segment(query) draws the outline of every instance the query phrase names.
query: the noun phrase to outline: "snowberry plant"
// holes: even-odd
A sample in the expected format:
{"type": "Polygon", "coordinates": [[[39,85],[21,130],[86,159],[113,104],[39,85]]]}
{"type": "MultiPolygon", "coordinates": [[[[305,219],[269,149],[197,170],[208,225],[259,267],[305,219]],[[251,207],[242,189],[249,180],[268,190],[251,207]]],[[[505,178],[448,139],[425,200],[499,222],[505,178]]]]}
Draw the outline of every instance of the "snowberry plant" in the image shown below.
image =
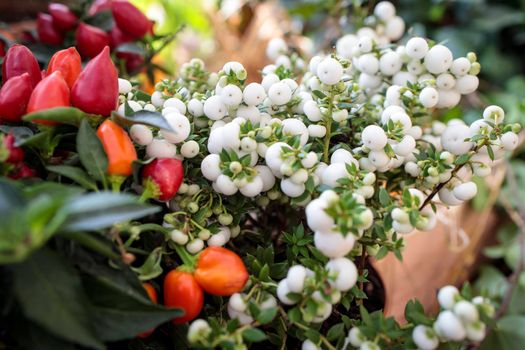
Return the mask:
{"type": "MultiPolygon", "coordinates": [[[[447,285],[437,295],[442,310],[437,317],[426,316],[418,302],[408,303],[404,326],[366,307],[367,257],[380,259],[390,252],[402,258],[403,236],[416,230],[431,231],[437,223],[436,212],[471,200],[478,191],[472,176],[486,177],[494,163],[518,146],[519,125],[504,124],[505,112],[498,106],[488,106],[475,122],[467,126],[460,118],[440,123],[434,115],[460,104],[462,96],[477,91],[480,66],[474,53],[455,58],[447,46],[421,37],[404,37],[405,25],[390,2],[378,2],[373,14],[365,19],[365,26],[340,38],[333,51],[323,52],[309,59],[294,53],[280,37],[269,42],[267,54],[273,62],[262,69],[261,78],[249,77],[241,62],[227,62],[219,72],[208,72],[200,59],[194,59],[181,67],[179,77],[159,82],[151,97],[137,90],[127,80],[119,80],[119,115],[130,120],[145,116],[158,119],[156,128],[135,124],[128,130],[147,168],[148,181],[142,182],[143,198],[155,197],[167,203],[163,224],[167,242],[160,247],[168,254],[175,250],[184,262],[207,247],[228,246],[242,254],[251,275],[243,290],[226,298],[211,299],[187,330],[188,345],[200,348],[246,349],[252,343],[267,341],[281,348],[324,349],[436,349],[442,341],[458,346],[480,343],[485,337],[485,323],[493,314],[493,305],[487,300],[447,285]],[[166,158],[183,162],[184,182],[166,187],[171,173],[155,163],[166,158]]],[[[138,244],[142,225],[134,230],[125,245],[138,244]]],[[[144,281],[159,274],[140,276],[144,281]]]]}

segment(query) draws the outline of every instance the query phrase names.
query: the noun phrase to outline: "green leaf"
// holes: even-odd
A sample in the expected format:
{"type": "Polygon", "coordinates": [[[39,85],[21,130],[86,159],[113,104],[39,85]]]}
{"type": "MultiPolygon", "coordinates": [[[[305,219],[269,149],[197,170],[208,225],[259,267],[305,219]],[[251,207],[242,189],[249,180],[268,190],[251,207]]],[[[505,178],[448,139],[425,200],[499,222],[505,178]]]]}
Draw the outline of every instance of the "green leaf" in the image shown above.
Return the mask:
{"type": "Polygon", "coordinates": [[[497,326],[488,338],[483,343],[480,349],[484,350],[495,349],[507,350],[522,349],[525,341],[525,335],[523,331],[525,328],[525,316],[521,315],[507,315],[498,321],[497,326]]]}
{"type": "Polygon", "coordinates": [[[271,322],[275,317],[277,315],[278,309],[274,307],[262,310],[256,318],[257,321],[262,325],[264,325],[271,322]]]}
{"type": "Polygon", "coordinates": [[[381,187],[379,191],[379,199],[382,206],[386,207],[390,205],[391,203],[391,199],[386,189],[382,187],[381,187]]]}
{"type": "Polygon", "coordinates": [[[90,348],[101,349],[105,348],[95,335],[87,308],[88,304],[83,291],[81,281],[75,270],[57,255],[47,250],[40,250],[29,259],[12,267],[14,274],[14,293],[23,311],[25,316],[58,337],[71,341],[90,348]]]}
{"type": "Polygon", "coordinates": [[[131,42],[132,43],[125,43],[120,45],[115,49],[117,53],[118,52],[133,53],[143,56],[145,55],[145,49],[135,43],[131,42]]]}
{"type": "Polygon", "coordinates": [[[153,304],[145,295],[136,291],[132,290],[126,285],[122,285],[113,279],[103,275],[99,276],[90,276],[88,275],[83,278],[85,287],[92,304],[91,312],[93,317],[93,325],[98,336],[105,341],[114,341],[132,338],[138,334],[152,329],[162,323],[182,315],[183,311],[179,309],[167,309],[161,306],[153,304]]]}
{"type": "Polygon", "coordinates": [[[132,268],[138,275],[139,279],[144,281],[152,279],[162,274],[163,270],[160,265],[163,251],[162,247],[157,247],[151,252],[145,261],[143,265],[138,268],[132,268]]]}
{"type": "Polygon", "coordinates": [[[96,191],[98,189],[96,184],[88,175],[85,171],[79,168],[71,166],[63,165],[59,165],[57,166],[50,166],[46,167],[47,170],[68,178],[76,182],[85,188],[96,191]]]}
{"type": "Polygon", "coordinates": [[[139,111],[125,115],[126,116],[116,113],[112,113],[118,123],[122,125],[129,126],[135,124],[141,124],[150,126],[165,130],[174,132],[175,131],[166,120],[161,113],[144,110],[139,111]]]}
{"type": "Polygon", "coordinates": [[[83,120],[87,118],[91,118],[91,116],[84,112],[79,109],[72,107],[56,107],[54,108],[47,109],[25,115],[22,119],[29,122],[36,120],[43,120],[57,122],[62,124],[66,124],[75,126],[79,126],[83,120]]]}
{"type": "Polygon", "coordinates": [[[471,157],[467,154],[463,154],[456,158],[455,163],[457,165],[462,165],[468,162],[470,158],[471,157]]]}
{"type": "Polygon", "coordinates": [[[318,90],[313,90],[312,93],[317,97],[321,99],[327,98],[326,97],[326,95],[322,92],[318,90]]]}
{"type": "Polygon", "coordinates": [[[95,132],[86,120],[82,120],[78,133],[76,141],[77,145],[77,149],[81,163],[86,169],[89,175],[96,179],[105,183],[106,179],[106,172],[108,165],[108,159],[103,147],[95,132]]]}
{"type": "Polygon", "coordinates": [[[112,226],[117,223],[130,220],[136,219],[158,212],[161,208],[139,202],[137,197],[125,194],[109,192],[100,192],[96,193],[91,193],[72,199],[64,209],[67,214],[67,219],[62,228],[63,231],[90,231],[97,230],[112,226]]]}
{"type": "Polygon", "coordinates": [[[329,329],[327,334],[327,338],[329,341],[333,341],[339,338],[343,337],[343,334],[345,327],[343,323],[340,323],[333,326],[329,329]]]}
{"type": "Polygon", "coordinates": [[[256,328],[247,328],[242,334],[243,338],[247,341],[252,342],[258,342],[262,341],[266,339],[266,336],[264,332],[256,328]]]}

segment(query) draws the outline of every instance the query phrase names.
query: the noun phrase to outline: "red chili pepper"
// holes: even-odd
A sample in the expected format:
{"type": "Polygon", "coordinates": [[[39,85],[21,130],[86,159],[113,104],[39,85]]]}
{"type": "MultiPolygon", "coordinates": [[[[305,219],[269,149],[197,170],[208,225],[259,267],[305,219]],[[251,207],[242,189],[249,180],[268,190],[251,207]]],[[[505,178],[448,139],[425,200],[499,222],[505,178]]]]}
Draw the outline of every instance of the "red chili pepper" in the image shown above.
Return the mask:
{"type": "Polygon", "coordinates": [[[33,89],[41,79],[41,72],[37,60],[31,51],[27,47],[17,44],[11,47],[7,52],[2,65],[2,75],[3,83],[13,77],[28,73],[31,79],[33,89]]]}
{"type": "Polygon", "coordinates": [[[111,48],[114,49],[123,44],[126,43],[133,41],[133,38],[130,37],[123,32],[122,31],[118,26],[113,26],[113,27],[109,33],[111,48]]]}
{"type": "Polygon", "coordinates": [[[12,179],[20,179],[25,178],[32,177],[36,176],[36,172],[26,164],[24,163],[19,163],[13,171],[8,174],[8,177],[12,179]]]}
{"type": "Polygon", "coordinates": [[[9,155],[5,162],[12,164],[17,164],[23,161],[24,159],[24,152],[22,148],[14,145],[15,141],[15,137],[11,132],[3,137],[3,143],[4,147],[8,150],[9,155]]]}
{"type": "Polygon", "coordinates": [[[47,71],[47,75],[48,75],[55,71],[60,71],[69,87],[72,88],[78,77],[82,69],[81,64],[81,58],[77,50],[73,47],[56,52],[54,55],[53,55],[48,65],[47,71]]]}
{"type": "MultiPolygon", "coordinates": [[[[30,113],[42,110],[58,107],[70,106],[70,92],[66,82],[59,71],[55,71],[42,80],[35,88],[32,93],[28,105],[27,112],[30,113]]],[[[49,125],[55,125],[59,123],[43,120],[35,120],[32,122],[49,125]]]]}
{"type": "Polygon", "coordinates": [[[135,148],[127,132],[117,124],[107,118],[99,127],[97,131],[97,134],[101,142],[108,157],[108,166],[107,173],[110,175],[130,176],[132,172],[132,165],[133,161],[137,160],[137,156],[135,148]]]}
{"type": "Polygon", "coordinates": [[[104,47],[109,45],[109,38],[108,34],[99,28],[89,25],[85,23],[80,23],[77,29],[76,34],[76,39],[77,47],[82,56],[90,58],[97,56],[104,48],[104,47]]]}
{"type": "Polygon", "coordinates": [[[233,252],[225,248],[219,247],[208,247],[200,254],[198,258],[194,275],[200,286],[209,294],[221,296],[229,296],[243,289],[249,277],[247,270],[241,258],[233,252]]]}
{"type": "MultiPolygon", "coordinates": [[[[158,304],[158,298],[157,293],[155,289],[151,283],[145,282],[147,283],[143,283],[143,286],[147,293],[150,299],[154,304],[158,304]]],[[[138,336],[142,338],[145,338],[151,335],[154,331],[154,329],[151,330],[140,334],[138,336]]]]}
{"type": "Polygon", "coordinates": [[[1,38],[0,40],[0,57],[4,57],[6,53],[6,44],[1,38]]]}
{"type": "Polygon", "coordinates": [[[146,16],[136,7],[128,1],[118,0],[112,1],[112,12],[117,26],[124,32],[135,39],[140,39],[151,30],[152,24],[146,16]]]}
{"type": "Polygon", "coordinates": [[[27,106],[33,90],[31,79],[28,73],[25,73],[19,76],[16,76],[8,80],[0,90],[0,118],[12,122],[21,122],[21,116],[26,113],[27,106]]]}
{"type": "Polygon", "coordinates": [[[91,6],[90,7],[88,11],[89,16],[92,16],[99,12],[106,10],[110,10],[111,8],[111,4],[112,0],[95,0],[91,6]]]}
{"type": "Polygon", "coordinates": [[[135,73],[141,68],[144,63],[144,57],[139,54],[130,52],[117,52],[116,56],[124,60],[125,61],[126,71],[129,73],[135,73]]]}
{"type": "Polygon", "coordinates": [[[71,11],[69,7],[63,4],[59,3],[50,3],[48,6],[48,13],[52,16],[53,22],[57,28],[63,31],[67,31],[73,29],[78,21],[78,17],[71,11]]]}
{"type": "Polygon", "coordinates": [[[64,40],[64,36],[62,32],[54,25],[53,17],[51,15],[43,13],[39,13],[37,20],[37,31],[39,39],[42,43],[57,46],[62,44],[64,40]]]}
{"type": "Polygon", "coordinates": [[[107,116],[111,114],[111,112],[117,108],[118,94],[118,73],[111,59],[109,51],[109,47],[105,47],[101,53],[89,62],[79,76],[71,91],[71,99],[72,105],[88,113],[97,114],[107,116]]]}
{"type": "Polygon", "coordinates": [[[184,174],[183,164],[180,160],[172,158],[162,158],[153,160],[150,164],[145,165],[142,171],[142,177],[144,181],[150,180],[157,185],[159,190],[158,199],[162,201],[168,201],[175,196],[182,182],[184,174]]]}
{"type": "Polygon", "coordinates": [[[167,308],[180,308],[186,313],[182,316],[178,317],[173,320],[173,324],[181,324],[194,319],[198,316],[202,309],[204,301],[204,294],[202,289],[198,284],[193,275],[190,273],[174,269],[165,276],[164,283],[164,303],[167,308]]]}

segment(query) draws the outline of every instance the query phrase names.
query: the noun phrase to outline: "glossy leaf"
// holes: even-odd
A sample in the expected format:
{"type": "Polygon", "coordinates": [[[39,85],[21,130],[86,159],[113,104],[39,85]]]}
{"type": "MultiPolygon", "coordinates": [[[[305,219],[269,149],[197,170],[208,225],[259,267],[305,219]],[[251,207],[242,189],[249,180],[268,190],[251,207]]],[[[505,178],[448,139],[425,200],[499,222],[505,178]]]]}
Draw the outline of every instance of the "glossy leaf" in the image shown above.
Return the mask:
{"type": "Polygon", "coordinates": [[[135,124],[141,124],[150,126],[170,131],[174,131],[168,123],[161,113],[143,110],[130,114],[125,116],[115,113],[114,114],[116,121],[120,124],[128,126],[135,124]]]}
{"type": "Polygon", "coordinates": [[[105,182],[108,163],[107,157],[102,145],[95,132],[85,119],[81,122],[76,141],[77,143],[77,149],[81,162],[86,169],[89,175],[97,180],[105,182]]]}
{"type": "Polygon", "coordinates": [[[63,165],[59,165],[57,166],[48,166],[46,169],[52,172],[56,173],[60,175],[68,178],[76,182],[82,186],[87,189],[95,190],[96,192],[97,188],[96,184],[85,171],[79,168],[71,166],[63,165]]]}
{"type": "Polygon", "coordinates": [[[56,122],[70,125],[79,126],[84,118],[90,118],[90,115],[84,112],[77,108],[71,107],[57,107],[54,108],[43,110],[28,114],[24,115],[22,119],[29,122],[35,120],[43,120],[56,122]]]}

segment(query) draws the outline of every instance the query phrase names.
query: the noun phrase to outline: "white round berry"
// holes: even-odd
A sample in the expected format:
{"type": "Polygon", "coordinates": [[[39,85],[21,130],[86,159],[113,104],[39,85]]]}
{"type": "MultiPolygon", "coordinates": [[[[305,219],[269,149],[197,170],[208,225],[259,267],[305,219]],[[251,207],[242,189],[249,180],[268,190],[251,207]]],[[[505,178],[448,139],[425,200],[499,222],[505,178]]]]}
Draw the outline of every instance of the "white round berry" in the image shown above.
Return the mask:
{"type": "Polygon", "coordinates": [[[118,86],[119,94],[127,94],[132,91],[132,86],[129,80],[118,78],[118,86]]]}
{"type": "Polygon", "coordinates": [[[277,289],[277,296],[282,303],[286,305],[291,305],[295,304],[295,302],[287,296],[290,292],[286,279],[282,279],[278,284],[277,289]]]}
{"type": "Polygon", "coordinates": [[[390,157],[382,150],[373,150],[368,154],[368,158],[375,167],[380,168],[384,167],[389,164],[390,160],[390,157]]]}
{"type": "Polygon", "coordinates": [[[199,252],[204,248],[204,244],[203,240],[197,238],[193,240],[186,245],[186,249],[189,253],[193,254],[197,254],[199,252]]]}
{"type": "Polygon", "coordinates": [[[405,135],[401,141],[395,145],[393,147],[395,154],[404,157],[409,155],[412,153],[416,146],[416,142],[414,138],[410,135],[405,135]]]}
{"type": "Polygon", "coordinates": [[[326,168],[322,175],[321,181],[325,185],[329,187],[335,187],[339,186],[338,180],[343,178],[347,178],[348,176],[345,163],[333,163],[326,168]]]}
{"type": "Polygon", "coordinates": [[[243,94],[241,90],[238,86],[232,84],[228,84],[222,89],[220,94],[222,102],[227,106],[237,106],[241,103],[243,98],[243,94]]]}
{"type": "Polygon", "coordinates": [[[439,291],[437,297],[439,303],[441,307],[447,310],[452,310],[455,304],[456,304],[456,299],[460,297],[458,296],[460,295],[458,290],[455,286],[449,285],[442,287],[439,291]]]}
{"type": "Polygon", "coordinates": [[[471,323],[467,324],[466,325],[466,335],[468,339],[475,342],[479,342],[483,341],[486,335],[486,326],[483,322],[479,321],[471,323]]]}
{"type": "Polygon", "coordinates": [[[280,185],[281,189],[284,194],[292,198],[295,198],[300,196],[304,193],[305,189],[305,185],[303,184],[298,184],[294,183],[291,179],[282,179],[280,185]]]}
{"type": "Polygon", "coordinates": [[[348,291],[356,284],[358,276],[358,272],[356,267],[354,263],[350,260],[346,258],[335,258],[337,259],[332,259],[326,264],[326,268],[329,272],[331,277],[330,284],[335,288],[340,291],[348,291]]]}
{"type": "Polygon", "coordinates": [[[448,126],[445,130],[441,136],[441,143],[444,149],[455,155],[459,155],[467,153],[472,147],[472,142],[464,140],[470,138],[470,130],[468,126],[464,125],[455,125],[453,126],[448,126]]]}
{"type": "Polygon", "coordinates": [[[459,341],[463,340],[466,336],[466,331],[463,325],[456,315],[452,311],[446,310],[440,313],[435,323],[440,335],[445,339],[455,341],[459,341]]]}
{"type": "Polygon", "coordinates": [[[394,17],[396,13],[396,10],[394,6],[391,2],[387,1],[382,1],[378,3],[374,9],[374,13],[377,17],[383,21],[386,21],[394,17]]]}
{"type": "Polygon", "coordinates": [[[303,291],[305,282],[306,274],[306,268],[301,265],[295,265],[289,268],[286,279],[286,281],[288,288],[291,292],[300,293],[303,291]]]}
{"type": "Polygon", "coordinates": [[[381,150],[387,145],[388,139],[384,130],[380,127],[376,125],[368,125],[362,132],[362,137],[363,145],[372,150],[381,150]]]}
{"type": "Polygon", "coordinates": [[[392,223],[392,228],[398,233],[402,234],[406,234],[411,233],[414,229],[414,227],[408,222],[404,223],[400,223],[400,222],[394,220],[392,223]]]}
{"type": "Polygon", "coordinates": [[[349,253],[352,249],[355,242],[355,238],[353,234],[348,234],[344,237],[340,232],[330,231],[316,231],[314,235],[314,243],[316,248],[324,255],[330,258],[339,258],[343,257],[349,253]]]}
{"type": "Polygon", "coordinates": [[[377,73],[379,69],[379,61],[375,56],[375,55],[371,53],[369,54],[365,54],[359,57],[358,60],[357,66],[359,69],[361,71],[368,74],[373,75],[377,73]]]}
{"type": "Polygon", "coordinates": [[[164,98],[162,92],[158,91],[156,91],[152,94],[151,99],[151,103],[156,107],[162,107],[164,103],[164,98]]]}
{"type": "Polygon", "coordinates": [[[461,96],[459,92],[455,89],[450,90],[446,90],[438,89],[438,96],[439,94],[438,102],[436,106],[438,108],[451,108],[455,106],[460,102],[461,96]]]}
{"type": "Polygon", "coordinates": [[[446,71],[451,67],[453,60],[452,52],[446,47],[439,44],[434,46],[427,52],[425,56],[424,61],[425,66],[430,73],[435,74],[440,74],[446,71]]]}
{"type": "Polygon", "coordinates": [[[228,242],[229,238],[225,236],[222,232],[218,232],[220,233],[213,234],[207,241],[208,246],[223,246],[228,242]]]}
{"type": "Polygon", "coordinates": [[[258,105],[262,103],[266,97],[266,92],[264,88],[261,84],[255,83],[250,83],[244,88],[243,95],[243,101],[249,106],[253,106],[258,105]]]}
{"type": "Polygon", "coordinates": [[[454,306],[453,311],[463,323],[467,323],[466,324],[475,322],[479,320],[479,313],[475,305],[468,301],[464,300],[459,300],[454,306]]]}
{"type": "Polygon", "coordinates": [[[333,85],[339,82],[343,75],[343,68],[340,63],[336,60],[332,58],[328,57],[319,63],[317,69],[317,75],[322,83],[329,85],[333,85]]]}
{"type": "Polygon", "coordinates": [[[439,100],[439,96],[437,91],[435,88],[431,87],[425,87],[420,93],[418,99],[419,97],[419,102],[426,108],[432,108],[436,106],[439,100]]]}
{"type": "Polygon", "coordinates": [[[392,51],[388,51],[381,55],[379,62],[379,68],[382,74],[387,76],[391,76],[397,73],[401,70],[403,62],[400,56],[397,52],[392,51]]]}
{"type": "Polygon", "coordinates": [[[223,194],[227,195],[231,195],[235,194],[238,190],[238,188],[232,180],[227,176],[223,174],[222,174],[217,177],[216,182],[217,187],[220,191],[223,194]]]}
{"type": "Polygon", "coordinates": [[[290,101],[292,96],[292,91],[286,83],[282,82],[277,82],[270,87],[268,91],[268,96],[272,103],[276,105],[284,105],[290,101]]]}
{"type": "Polygon", "coordinates": [[[262,81],[261,84],[267,93],[270,88],[273,85],[279,82],[280,80],[278,76],[277,75],[272,73],[265,76],[262,81]]]}
{"type": "Polygon", "coordinates": [[[413,59],[423,59],[427,53],[429,49],[428,43],[427,42],[424,38],[418,37],[414,37],[409,40],[406,44],[405,48],[407,56],[408,56],[413,59]]]}
{"type": "Polygon", "coordinates": [[[454,197],[456,197],[458,200],[465,201],[472,199],[477,193],[477,185],[473,182],[465,182],[454,187],[453,191],[454,197]]]}
{"type": "Polygon", "coordinates": [[[133,141],[138,144],[142,146],[146,146],[152,142],[153,140],[153,135],[151,130],[148,126],[139,124],[135,124],[131,126],[129,133],[133,141]]]}
{"type": "Polygon", "coordinates": [[[399,16],[395,16],[387,21],[386,23],[385,30],[385,34],[390,40],[395,41],[399,39],[403,36],[405,29],[405,24],[404,20],[400,17],[399,16]]]}
{"type": "Polygon", "coordinates": [[[190,114],[196,117],[199,117],[203,115],[203,104],[200,100],[196,99],[191,99],[188,103],[187,108],[190,114]]]}
{"type": "Polygon", "coordinates": [[[315,199],[310,202],[306,207],[305,211],[308,225],[313,231],[330,231],[334,223],[334,219],[327,214],[325,210],[327,207],[326,201],[319,199],[315,199]]]}
{"type": "Polygon", "coordinates": [[[413,330],[412,334],[412,338],[417,347],[422,350],[432,350],[436,349],[439,345],[439,340],[432,328],[421,325],[417,325],[413,330]]]}
{"type": "Polygon", "coordinates": [[[188,242],[189,238],[188,235],[185,234],[179,230],[175,229],[170,232],[170,238],[171,240],[179,245],[184,245],[188,242]]]}
{"type": "Polygon", "coordinates": [[[454,88],[456,81],[454,77],[451,74],[447,73],[442,73],[437,77],[436,81],[436,85],[438,89],[447,90],[454,88]]]}
{"type": "Polygon", "coordinates": [[[184,143],[181,147],[180,151],[181,155],[185,158],[192,158],[199,154],[199,145],[196,141],[192,140],[189,141],[184,143]]]}
{"type": "Polygon", "coordinates": [[[243,298],[243,295],[239,293],[235,293],[233,294],[232,294],[228,302],[228,306],[229,306],[234,310],[240,312],[245,312],[247,308],[247,305],[243,298]]]}
{"type": "Polygon", "coordinates": [[[477,76],[471,75],[464,75],[466,76],[459,77],[456,81],[456,85],[455,87],[458,92],[463,95],[472,93],[472,92],[476,91],[479,85],[479,80],[477,76]]]}
{"type": "Polygon", "coordinates": [[[264,184],[262,179],[260,176],[256,176],[249,180],[248,180],[247,184],[240,188],[240,191],[243,196],[252,198],[260,194],[263,188],[264,184]]]}
{"type": "Polygon", "coordinates": [[[162,139],[153,139],[152,142],[147,145],[146,150],[146,155],[150,158],[173,158],[176,156],[177,150],[175,146],[167,141],[162,139]]]}
{"type": "Polygon", "coordinates": [[[357,45],[358,41],[358,39],[355,35],[351,34],[346,34],[337,41],[336,46],[336,50],[338,55],[344,57],[342,58],[351,59],[353,55],[354,49],[357,45]]]}
{"type": "Polygon", "coordinates": [[[417,82],[417,77],[409,72],[405,71],[399,71],[393,76],[392,81],[393,84],[403,86],[407,85],[407,83],[411,83],[413,84],[417,82]]]}
{"type": "Polygon", "coordinates": [[[351,328],[346,339],[347,339],[350,344],[355,347],[360,347],[366,339],[366,338],[362,333],[357,327],[352,327],[354,328],[351,328]]]}
{"type": "Polygon", "coordinates": [[[171,113],[164,116],[164,117],[173,130],[174,131],[169,131],[161,129],[160,133],[168,142],[175,143],[179,143],[187,139],[191,132],[191,125],[187,117],[179,113],[171,113]]]}
{"type": "Polygon", "coordinates": [[[518,147],[519,143],[519,138],[517,134],[511,131],[508,131],[501,136],[501,144],[506,151],[512,151],[518,147]]]}
{"type": "Polygon", "coordinates": [[[204,102],[203,111],[206,116],[210,119],[215,120],[219,120],[223,118],[227,115],[227,108],[222,101],[221,96],[215,95],[210,97],[204,102]]]}
{"type": "Polygon", "coordinates": [[[471,67],[471,63],[466,57],[462,57],[454,60],[450,69],[450,70],[456,77],[460,77],[468,74],[469,71],[471,67]]]}
{"type": "Polygon", "coordinates": [[[181,114],[185,114],[186,112],[186,105],[180,99],[176,98],[170,98],[166,100],[165,100],[163,105],[163,109],[164,108],[172,107],[177,109],[181,114]]]}
{"type": "Polygon", "coordinates": [[[279,55],[286,53],[286,52],[288,48],[286,42],[281,38],[273,38],[273,39],[269,41],[266,49],[266,53],[267,57],[271,60],[275,60],[279,55]]]}
{"type": "Polygon", "coordinates": [[[493,122],[497,124],[503,122],[505,115],[505,114],[504,110],[500,107],[495,105],[491,105],[491,106],[486,107],[483,113],[483,119],[492,121],[493,122]]]}

